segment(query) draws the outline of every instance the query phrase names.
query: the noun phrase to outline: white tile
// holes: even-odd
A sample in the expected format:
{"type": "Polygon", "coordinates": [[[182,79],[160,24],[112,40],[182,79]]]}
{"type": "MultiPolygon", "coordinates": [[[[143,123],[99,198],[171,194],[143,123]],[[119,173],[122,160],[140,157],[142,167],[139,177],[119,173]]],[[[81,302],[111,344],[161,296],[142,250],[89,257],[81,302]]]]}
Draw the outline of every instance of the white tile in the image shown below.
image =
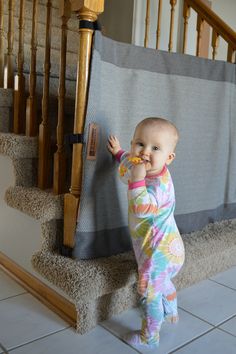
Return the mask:
{"type": "Polygon", "coordinates": [[[226,322],[222,325],[219,328],[224,330],[233,335],[236,336],[236,316],[226,322]]]}
{"type": "Polygon", "coordinates": [[[184,289],[179,292],[178,301],[178,305],[183,309],[214,325],[218,325],[231,317],[236,314],[236,291],[230,289],[209,280],[205,280],[201,282],[188,288],[184,289]]]}
{"type": "Polygon", "coordinates": [[[5,349],[1,344],[0,342],[0,354],[7,354],[7,353],[5,349]]]}
{"type": "Polygon", "coordinates": [[[0,269],[0,300],[5,299],[9,297],[18,295],[24,293],[26,293],[26,290],[22,287],[19,285],[12,279],[2,271],[0,269]]]}
{"type": "Polygon", "coordinates": [[[10,298],[0,301],[0,317],[1,319],[0,324],[1,342],[6,349],[9,349],[16,346],[24,344],[28,342],[49,334],[68,327],[68,324],[33,297],[29,294],[25,294],[10,298]]]}
{"type": "Polygon", "coordinates": [[[191,353],[198,354],[205,354],[203,353],[212,354],[232,354],[236,353],[236,338],[222,331],[216,329],[211,332],[197,339],[186,346],[174,352],[174,353],[179,354],[187,354],[191,353]]]}
{"type": "Polygon", "coordinates": [[[224,272],[220,273],[215,276],[210,278],[211,279],[216,282],[227,286],[231,288],[236,290],[236,267],[233,267],[228,270],[224,272]]]}
{"type": "MultiPolygon", "coordinates": [[[[179,323],[174,325],[173,324],[165,323],[162,326],[160,333],[160,343],[159,348],[152,351],[149,350],[148,353],[157,353],[163,354],[172,351],[182,345],[204,333],[205,333],[213,327],[204,322],[190,315],[183,310],[179,309],[179,313],[180,319],[179,323]]],[[[104,321],[101,325],[106,328],[117,336],[121,338],[127,333],[134,330],[140,329],[141,321],[139,313],[136,308],[123,313],[120,315],[112,317],[110,320],[104,321]]],[[[148,351],[143,351],[144,353],[148,351]]]]}
{"type": "Polygon", "coordinates": [[[10,352],[12,354],[82,354],[136,354],[137,352],[119,340],[114,336],[98,325],[95,329],[83,335],[80,335],[74,332],[71,328],[36,341],[34,342],[15,349],[10,352]]]}

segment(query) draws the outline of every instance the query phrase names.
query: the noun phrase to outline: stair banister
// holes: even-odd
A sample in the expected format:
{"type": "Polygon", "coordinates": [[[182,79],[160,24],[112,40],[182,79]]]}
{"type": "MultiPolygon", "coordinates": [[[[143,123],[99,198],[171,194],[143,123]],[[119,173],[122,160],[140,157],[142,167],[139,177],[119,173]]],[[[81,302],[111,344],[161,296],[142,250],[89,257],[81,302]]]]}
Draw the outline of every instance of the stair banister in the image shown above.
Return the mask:
{"type": "Polygon", "coordinates": [[[146,9],[145,26],[145,30],[144,45],[145,49],[148,45],[149,36],[150,24],[150,0],[146,0],[146,9]]]}
{"type": "Polygon", "coordinates": [[[24,64],[24,35],[25,23],[24,19],[25,5],[25,0],[20,0],[19,4],[20,8],[19,17],[18,45],[17,66],[17,75],[14,77],[18,80],[14,88],[14,109],[13,128],[13,132],[16,134],[24,133],[25,127],[25,112],[26,108],[25,95],[25,87],[24,64]]]}
{"type": "Polygon", "coordinates": [[[38,128],[37,125],[37,111],[36,106],[37,108],[36,95],[36,83],[37,79],[36,70],[36,64],[37,42],[37,38],[38,16],[38,0],[33,0],[32,9],[32,25],[31,29],[32,33],[31,42],[31,54],[30,65],[29,88],[29,97],[27,98],[26,111],[26,136],[36,136],[38,128]]]}
{"type": "Polygon", "coordinates": [[[227,59],[228,61],[232,61],[233,53],[235,52],[236,48],[236,32],[231,29],[219,16],[200,0],[184,0],[184,6],[186,7],[190,7],[196,11],[198,15],[198,16],[202,21],[206,21],[213,29],[216,33],[222,37],[228,44],[228,55],[227,59]]]}
{"type": "Polygon", "coordinates": [[[15,0],[8,0],[8,24],[7,41],[8,45],[7,48],[7,52],[4,61],[4,71],[7,71],[6,72],[6,77],[4,72],[4,77],[6,81],[6,88],[13,88],[14,86],[14,57],[13,53],[14,33],[14,16],[15,0]]]}
{"type": "Polygon", "coordinates": [[[58,111],[57,134],[57,150],[54,155],[53,180],[53,190],[54,194],[61,194],[65,192],[66,166],[66,157],[64,143],[64,130],[65,108],[65,101],[66,87],[65,83],[66,79],[66,63],[67,41],[67,34],[68,28],[67,23],[71,16],[71,5],[69,0],[61,0],[59,6],[59,14],[61,18],[61,37],[60,60],[59,80],[58,97],[58,111]]]}
{"type": "Polygon", "coordinates": [[[45,43],[44,73],[43,84],[42,112],[42,119],[41,123],[39,127],[39,152],[38,175],[38,184],[39,188],[44,189],[50,187],[49,182],[50,158],[50,149],[51,139],[50,135],[49,112],[49,93],[50,75],[51,61],[50,63],[51,53],[51,42],[52,4],[52,0],[47,0],[46,30],[45,43]]]}
{"type": "MultiPolygon", "coordinates": [[[[79,46],[77,70],[76,96],[74,125],[74,134],[83,134],[84,128],[87,101],[88,83],[89,75],[92,40],[94,30],[90,28],[79,28],[79,46]]],[[[65,194],[64,203],[64,245],[68,247],[73,247],[79,201],[81,192],[82,176],[82,160],[83,144],[78,143],[73,145],[71,182],[70,193],[65,194]]],[[[71,10],[77,14],[79,21],[96,22],[98,14],[102,13],[104,9],[104,0],[70,0],[71,4],[71,10]]]]}
{"type": "Polygon", "coordinates": [[[4,80],[4,39],[3,22],[4,15],[3,4],[3,0],[0,0],[0,88],[3,88],[4,80]]]}

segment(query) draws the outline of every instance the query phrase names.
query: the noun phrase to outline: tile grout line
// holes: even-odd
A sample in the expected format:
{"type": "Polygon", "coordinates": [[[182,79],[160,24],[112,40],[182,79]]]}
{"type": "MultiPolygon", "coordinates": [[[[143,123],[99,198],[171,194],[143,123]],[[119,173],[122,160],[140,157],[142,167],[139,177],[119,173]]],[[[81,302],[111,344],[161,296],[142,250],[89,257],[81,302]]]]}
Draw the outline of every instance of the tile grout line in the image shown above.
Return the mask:
{"type": "Polygon", "coordinates": [[[208,280],[210,280],[210,281],[222,286],[232,290],[235,291],[236,291],[236,289],[224,284],[217,282],[219,281],[213,280],[209,278],[208,280]]]}
{"type": "Polygon", "coordinates": [[[62,329],[55,332],[53,332],[49,334],[47,334],[41,337],[37,338],[34,339],[24,343],[25,344],[20,344],[13,347],[10,347],[12,348],[7,350],[9,351],[5,354],[9,354],[12,351],[19,348],[23,347],[27,345],[38,341],[45,338],[50,337],[50,336],[55,334],[58,333],[62,332],[68,329],[73,327],[69,326],[67,327],[66,327],[62,329]]]}
{"type": "Polygon", "coordinates": [[[127,346],[132,349],[136,352],[140,354],[142,354],[142,352],[140,352],[136,349],[129,345],[123,340],[122,339],[122,338],[115,334],[106,327],[100,323],[99,326],[100,326],[104,329],[109,333],[119,340],[127,346]]]}
{"type": "Polygon", "coordinates": [[[191,339],[191,340],[176,348],[172,351],[168,352],[168,354],[172,354],[176,352],[180,349],[184,348],[185,347],[196,340],[209,333],[216,329],[214,326],[213,328],[211,328],[205,332],[199,335],[194,338],[191,339]]]}
{"type": "Polygon", "coordinates": [[[232,337],[236,338],[236,335],[233,334],[224,329],[216,327],[218,328],[215,329],[217,329],[232,336],[232,337]]]}
{"type": "Polygon", "coordinates": [[[200,317],[181,307],[182,306],[178,306],[178,308],[194,317],[213,327],[214,329],[215,325],[212,324],[204,319],[203,319],[200,317]]]}
{"type": "Polygon", "coordinates": [[[236,313],[230,316],[230,317],[219,324],[215,326],[216,328],[224,324],[235,317],[236,317],[236,313]]]}
{"type": "Polygon", "coordinates": [[[7,350],[3,345],[3,344],[0,343],[0,349],[4,350],[3,351],[3,354],[9,354],[7,350]]]}
{"type": "Polygon", "coordinates": [[[2,299],[0,299],[0,302],[6,300],[20,296],[26,294],[28,294],[27,290],[26,292],[21,293],[14,295],[12,295],[2,299]]]}
{"type": "Polygon", "coordinates": [[[181,310],[186,312],[196,318],[202,321],[215,328],[217,328],[223,324],[230,320],[236,316],[236,313],[233,314],[229,317],[218,324],[215,325],[198,316],[183,308],[179,306],[178,308],[182,309],[181,310]]]}

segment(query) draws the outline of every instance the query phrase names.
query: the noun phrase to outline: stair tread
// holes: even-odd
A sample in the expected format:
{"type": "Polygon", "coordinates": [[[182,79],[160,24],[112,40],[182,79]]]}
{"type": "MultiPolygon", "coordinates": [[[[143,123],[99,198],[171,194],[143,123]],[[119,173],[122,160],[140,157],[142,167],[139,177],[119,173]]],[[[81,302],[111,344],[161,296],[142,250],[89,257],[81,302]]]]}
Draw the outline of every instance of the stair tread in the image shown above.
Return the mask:
{"type": "MultiPolygon", "coordinates": [[[[136,263],[132,252],[125,253],[114,256],[88,260],[75,260],[64,257],[55,252],[43,251],[39,251],[32,256],[32,263],[34,267],[40,274],[69,295],[75,302],[87,301],[115,291],[115,290],[129,286],[129,287],[137,281],[136,263]]],[[[236,220],[229,220],[209,225],[202,230],[183,236],[186,252],[186,260],[183,268],[174,281],[178,289],[189,286],[233,265],[235,261],[236,243],[235,235],[236,227],[236,220]],[[198,245],[202,245],[204,241],[204,247],[201,247],[200,253],[198,245]]]]}
{"type": "Polygon", "coordinates": [[[5,195],[5,202],[11,207],[17,209],[41,222],[45,222],[54,219],[63,219],[63,195],[53,195],[53,193],[48,191],[42,190],[36,187],[11,186],[6,190],[5,195]]]}
{"type": "Polygon", "coordinates": [[[36,137],[28,137],[24,135],[19,135],[11,133],[4,133],[0,132],[0,153],[8,156],[15,159],[18,158],[20,159],[25,158],[36,158],[38,155],[38,138],[36,137]]]}

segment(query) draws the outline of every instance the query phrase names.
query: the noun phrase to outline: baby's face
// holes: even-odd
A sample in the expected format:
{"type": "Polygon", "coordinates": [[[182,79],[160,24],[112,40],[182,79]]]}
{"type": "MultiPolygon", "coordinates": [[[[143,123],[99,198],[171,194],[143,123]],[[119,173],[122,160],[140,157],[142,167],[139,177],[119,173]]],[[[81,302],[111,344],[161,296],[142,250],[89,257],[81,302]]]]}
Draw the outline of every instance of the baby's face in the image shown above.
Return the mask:
{"type": "Polygon", "coordinates": [[[131,143],[131,157],[140,157],[145,164],[146,169],[148,175],[160,173],[165,165],[171,163],[175,156],[173,149],[173,138],[168,128],[156,125],[142,125],[137,128],[135,132],[134,137],[131,143]]]}

